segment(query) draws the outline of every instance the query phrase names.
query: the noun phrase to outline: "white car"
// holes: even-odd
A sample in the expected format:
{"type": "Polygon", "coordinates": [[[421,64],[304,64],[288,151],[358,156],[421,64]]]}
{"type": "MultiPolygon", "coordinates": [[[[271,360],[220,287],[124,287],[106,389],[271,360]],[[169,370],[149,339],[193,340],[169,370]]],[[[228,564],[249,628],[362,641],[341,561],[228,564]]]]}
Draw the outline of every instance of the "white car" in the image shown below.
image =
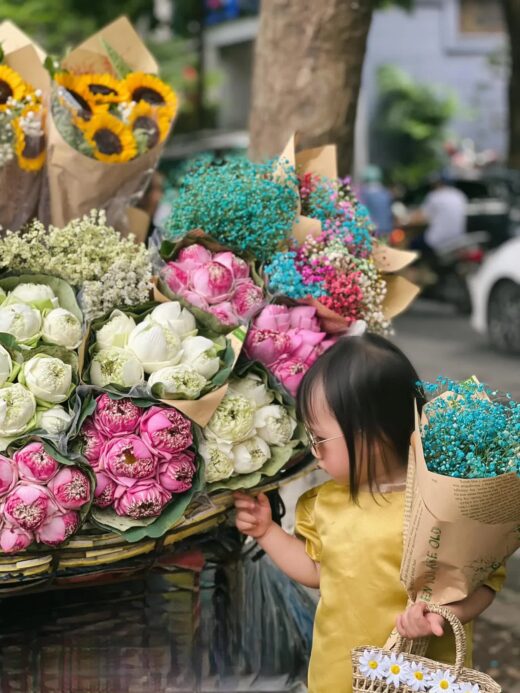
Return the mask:
{"type": "Polygon", "coordinates": [[[469,279],[469,283],[472,300],[472,325],[480,333],[488,336],[490,343],[499,350],[520,353],[520,238],[514,238],[503,244],[486,259],[478,272],[469,279]]]}

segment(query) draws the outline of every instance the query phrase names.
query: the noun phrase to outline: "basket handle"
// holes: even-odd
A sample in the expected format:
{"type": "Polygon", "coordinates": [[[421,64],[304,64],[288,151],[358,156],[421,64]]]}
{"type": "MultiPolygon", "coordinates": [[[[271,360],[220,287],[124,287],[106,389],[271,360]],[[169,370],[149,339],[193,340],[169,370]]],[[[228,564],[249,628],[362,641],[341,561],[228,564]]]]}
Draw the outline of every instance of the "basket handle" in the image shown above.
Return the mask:
{"type": "MultiPolygon", "coordinates": [[[[456,650],[455,673],[456,680],[460,677],[465,663],[467,647],[465,631],[461,622],[453,612],[448,607],[432,604],[428,604],[425,609],[430,613],[437,614],[441,616],[448,622],[452,629],[455,637],[456,650]]],[[[394,646],[399,653],[403,652],[410,651],[409,641],[399,635],[394,646]]]]}

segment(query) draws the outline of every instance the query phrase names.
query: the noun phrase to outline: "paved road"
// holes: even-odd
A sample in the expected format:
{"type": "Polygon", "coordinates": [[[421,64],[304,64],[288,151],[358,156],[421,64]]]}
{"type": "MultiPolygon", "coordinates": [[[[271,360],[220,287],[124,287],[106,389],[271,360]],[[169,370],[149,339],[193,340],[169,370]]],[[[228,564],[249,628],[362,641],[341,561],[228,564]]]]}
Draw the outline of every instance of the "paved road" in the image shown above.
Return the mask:
{"type": "Polygon", "coordinates": [[[415,303],[409,311],[395,320],[395,340],[410,358],[418,370],[420,377],[426,380],[433,380],[439,375],[446,375],[458,380],[477,375],[482,382],[486,382],[495,388],[512,394],[515,399],[520,399],[520,357],[502,354],[490,348],[485,338],[473,331],[466,317],[462,317],[453,312],[449,306],[420,300],[415,303]]]}

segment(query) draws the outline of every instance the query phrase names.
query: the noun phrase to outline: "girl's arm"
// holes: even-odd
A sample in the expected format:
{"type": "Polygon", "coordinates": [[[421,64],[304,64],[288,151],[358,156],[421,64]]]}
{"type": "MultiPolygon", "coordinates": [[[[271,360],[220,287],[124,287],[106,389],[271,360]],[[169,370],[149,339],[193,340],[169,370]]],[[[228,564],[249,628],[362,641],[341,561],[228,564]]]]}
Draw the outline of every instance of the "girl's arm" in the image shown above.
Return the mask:
{"type": "Polygon", "coordinates": [[[236,525],[241,532],[256,539],[261,548],[268,554],[277,566],[291,578],[308,587],[319,588],[319,566],[306,553],[304,543],[295,537],[287,533],[273,521],[269,500],[264,494],[260,494],[256,499],[243,493],[234,493],[235,505],[237,510],[236,525]]]}
{"type": "Polygon", "coordinates": [[[278,525],[271,521],[270,525],[265,534],[258,538],[257,541],[261,547],[271,558],[277,566],[291,578],[308,587],[319,588],[319,567],[306,553],[304,543],[295,537],[287,533],[278,525]]]}
{"type": "MultiPolygon", "coordinates": [[[[440,637],[444,634],[445,621],[441,616],[426,612],[427,606],[424,602],[417,602],[397,618],[396,627],[401,636],[411,639],[426,637],[432,635],[440,637]]],[[[447,606],[460,620],[464,624],[474,620],[491,605],[495,597],[495,592],[487,586],[481,586],[465,599],[448,605],[447,606]]]]}
{"type": "Polygon", "coordinates": [[[461,601],[453,603],[448,606],[455,614],[463,624],[471,622],[487,609],[494,601],[496,594],[490,587],[485,586],[481,586],[467,598],[461,601]]]}

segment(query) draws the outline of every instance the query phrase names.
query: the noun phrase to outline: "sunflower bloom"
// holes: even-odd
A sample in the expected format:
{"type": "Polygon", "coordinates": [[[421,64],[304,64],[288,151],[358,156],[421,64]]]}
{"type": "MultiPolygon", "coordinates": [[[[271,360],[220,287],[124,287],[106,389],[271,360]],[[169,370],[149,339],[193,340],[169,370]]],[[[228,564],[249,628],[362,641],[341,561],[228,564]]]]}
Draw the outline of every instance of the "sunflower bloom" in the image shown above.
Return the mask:
{"type": "Polygon", "coordinates": [[[5,109],[8,99],[20,100],[31,90],[30,88],[18,73],[6,65],[0,65],[0,109],[5,109]]]}
{"type": "Polygon", "coordinates": [[[147,140],[147,148],[151,149],[159,143],[162,143],[167,137],[169,133],[171,122],[171,118],[167,108],[154,106],[145,101],[139,101],[132,110],[128,120],[128,123],[134,133],[138,130],[142,131],[146,134],[147,140]]]}
{"type": "Polygon", "coordinates": [[[131,129],[117,118],[109,113],[100,112],[94,114],[90,120],[84,125],[83,132],[86,140],[92,146],[94,158],[107,163],[121,163],[133,159],[137,154],[137,146],[131,129]]]}
{"type": "Polygon", "coordinates": [[[18,164],[21,169],[30,172],[35,172],[41,169],[45,160],[45,141],[42,123],[42,117],[41,110],[27,107],[21,115],[13,121],[13,127],[15,135],[15,148],[18,164]]]}
{"type": "Polygon", "coordinates": [[[89,99],[97,103],[119,103],[131,100],[128,89],[124,81],[116,79],[111,75],[107,73],[103,74],[87,74],[81,75],[81,80],[82,86],[89,92],[89,99]]]}
{"type": "Polygon", "coordinates": [[[130,100],[136,102],[145,101],[156,106],[166,106],[173,119],[178,107],[178,100],[176,95],[172,88],[159,78],[153,75],[136,72],[128,74],[125,81],[130,95],[130,100]]]}
{"type": "Polygon", "coordinates": [[[61,88],[65,90],[67,94],[64,98],[67,106],[72,107],[76,110],[79,116],[86,120],[92,118],[93,106],[93,99],[87,87],[82,79],[81,75],[76,76],[70,73],[57,73],[54,78],[56,82],[61,88]]]}

